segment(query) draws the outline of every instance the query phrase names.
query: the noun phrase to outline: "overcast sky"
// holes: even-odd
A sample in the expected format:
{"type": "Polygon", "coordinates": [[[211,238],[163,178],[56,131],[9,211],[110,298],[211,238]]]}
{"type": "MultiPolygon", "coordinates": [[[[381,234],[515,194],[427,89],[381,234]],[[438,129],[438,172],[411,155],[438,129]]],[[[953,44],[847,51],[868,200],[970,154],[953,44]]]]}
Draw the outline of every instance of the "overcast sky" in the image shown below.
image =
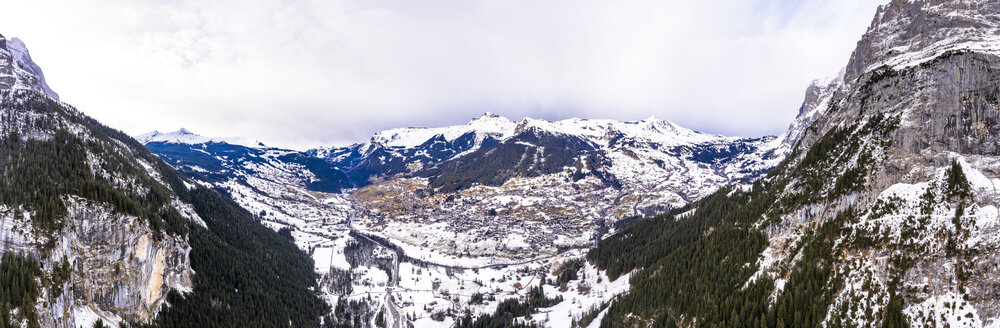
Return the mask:
{"type": "Polygon", "coordinates": [[[781,134],[795,116],[810,80],[835,75],[847,62],[857,40],[869,24],[881,0],[625,0],[607,1],[585,0],[429,0],[215,0],[0,0],[0,34],[23,39],[54,90],[67,102],[108,125],[132,134],[184,127],[207,136],[249,136],[271,145],[300,148],[322,145],[343,145],[366,140],[376,131],[394,127],[462,124],[486,110],[515,119],[529,117],[554,120],[574,117],[634,120],[654,116],[705,132],[742,136],[781,134]]]}

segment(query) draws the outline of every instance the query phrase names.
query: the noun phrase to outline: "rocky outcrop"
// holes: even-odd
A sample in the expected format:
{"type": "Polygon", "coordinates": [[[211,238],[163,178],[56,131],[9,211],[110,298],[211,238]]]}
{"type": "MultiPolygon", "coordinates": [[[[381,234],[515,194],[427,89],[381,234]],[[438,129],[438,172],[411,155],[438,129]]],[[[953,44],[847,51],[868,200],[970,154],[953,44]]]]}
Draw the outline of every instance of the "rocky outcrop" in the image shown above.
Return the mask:
{"type": "MultiPolygon", "coordinates": [[[[996,158],[1000,151],[1000,4],[994,1],[896,0],[882,7],[853,54],[845,74],[844,83],[825,99],[822,114],[805,130],[795,157],[790,160],[787,176],[792,182],[784,193],[786,200],[803,193],[815,200],[797,206],[767,228],[772,242],[767,254],[780,253],[779,240],[798,239],[803,232],[842,213],[851,212],[836,250],[845,254],[835,259],[843,282],[826,318],[846,319],[862,326],[878,324],[883,317],[868,318],[839,310],[843,307],[879,309],[898,296],[911,326],[954,324],[973,326],[1000,323],[1000,306],[997,257],[986,255],[1000,252],[996,186],[1000,173],[996,158]],[[971,187],[968,197],[948,193],[949,173],[957,167],[969,177],[971,187]],[[862,176],[856,187],[835,188],[849,176],[862,176]]],[[[786,270],[794,267],[796,250],[783,255],[786,270]]],[[[806,104],[815,103],[822,91],[808,93],[806,104]]]]}
{"type": "Polygon", "coordinates": [[[110,207],[69,196],[66,201],[69,212],[66,216],[66,226],[55,235],[51,248],[45,245],[49,240],[32,232],[30,219],[16,219],[10,215],[1,216],[0,235],[4,236],[4,242],[0,246],[0,253],[7,252],[34,254],[43,269],[43,281],[48,281],[57,275],[56,271],[65,265],[71,270],[68,279],[45,287],[41,294],[39,305],[40,323],[45,327],[74,327],[83,324],[87,326],[100,317],[107,323],[116,323],[122,320],[146,322],[155,316],[170,290],[189,291],[193,288],[192,277],[194,273],[189,262],[190,247],[184,237],[164,235],[158,236],[139,218],[114,212],[110,207]]]}
{"type": "Polygon", "coordinates": [[[163,175],[151,155],[112,136],[116,131],[102,127],[75,110],[57,101],[57,95],[48,88],[41,73],[19,39],[7,40],[0,36],[0,139],[3,145],[0,174],[7,194],[47,194],[54,198],[22,197],[3,197],[4,204],[0,205],[0,253],[12,252],[30,256],[39,262],[41,270],[38,280],[41,289],[34,307],[42,327],[90,327],[98,318],[113,326],[122,321],[149,322],[158,313],[170,291],[192,291],[194,271],[189,256],[191,250],[185,230],[162,228],[166,216],[200,222],[187,205],[177,201],[177,195],[163,180],[163,175]],[[31,175],[43,177],[24,184],[23,177],[31,175]],[[42,190],[22,190],[25,184],[42,190]]]}
{"type": "Polygon", "coordinates": [[[834,93],[843,87],[843,71],[836,78],[815,80],[810,85],[806,91],[803,103],[796,118],[790,125],[786,132],[777,138],[783,143],[781,148],[789,150],[793,149],[805,133],[807,128],[823,115],[830,105],[830,101],[834,97],[834,93]]]}
{"type": "Polygon", "coordinates": [[[884,65],[898,69],[902,65],[913,65],[936,57],[950,50],[966,49],[996,54],[1000,46],[1000,2],[989,0],[968,0],[964,1],[944,0],[933,0],[901,1],[897,0],[880,7],[870,27],[858,43],[846,69],[845,81],[852,82],[876,67],[884,65]]]}
{"type": "Polygon", "coordinates": [[[145,322],[154,317],[169,291],[173,289],[190,291],[193,286],[189,257],[190,247],[182,237],[165,235],[158,238],[140,218],[114,213],[110,208],[78,199],[71,199],[67,218],[68,225],[59,233],[55,248],[43,262],[46,268],[51,268],[65,259],[72,269],[72,277],[64,290],[71,298],[56,296],[48,302],[53,305],[44,313],[42,322],[62,326],[67,321],[76,323],[74,314],[66,310],[78,310],[82,307],[113,320],[118,318],[134,321],[145,322]]]}
{"type": "Polygon", "coordinates": [[[48,87],[41,70],[34,62],[31,58],[23,42],[15,38],[9,41],[0,34],[0,90],[29,90],[41,92],[54,99],[58,99],[58,95],[48,87]]]}

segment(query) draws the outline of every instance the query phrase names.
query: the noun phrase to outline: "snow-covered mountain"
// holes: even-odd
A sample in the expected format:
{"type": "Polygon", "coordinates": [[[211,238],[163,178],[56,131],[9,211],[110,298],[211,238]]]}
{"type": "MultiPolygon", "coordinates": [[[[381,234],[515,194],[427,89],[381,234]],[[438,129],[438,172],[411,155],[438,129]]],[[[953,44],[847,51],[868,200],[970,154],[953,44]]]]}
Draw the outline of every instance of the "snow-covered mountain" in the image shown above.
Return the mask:
{"type": "Polygon", "coordinates": [[[790,148],[775,137],[739,138],[706,134],[686,129],[668,121],[652,118],[640,121],[572,119],[555,122],[526,118],[518,122],[487,112],[467,124],[440,128],[400,128],[377,133],[367,142],[346,147],[312,150],[312,154],[326,159],[343,170],[357,186],[362,187],[374,181],[400,176],[409,177],[428,177],[439,188],[449,176],[464,173],[462,168],[449,164],[488,160],[492,162],[510,152],[529,153],[530,158],[519,159],[502,168],[496,167],[489,171],[516,170],[521,172],[498,177],[468,179],[458,184],[450,184],[451,189],[464,189],[474,184],[499,185],[512,177],[550,174],[587,159],[599,162],[593,169],[606,173],[604,178],[630,185],[644,185],[646,189],[670,189],[673,206],[701,197],[719,186],[735,181],[754,178],[775,165],[787,154],[790,148]],[[552,143],[548,149],[540,143],[552,143]]]}
{"type": "Polygon", "coordinates": [[[248,143],[246,138],[208,138],[183,129],[170,133],[152,132],[135,137],[151,151],[186,176],[225,193],[236,202],[275,229],[286,226],[303,226],[305,222],[334,220],[339,223],[346,218],[343,209],[330,202],[341,203],[339,193],[350,186],[345,175],[328,162],[296,151],[266,147],[260,142],[248,143]]]}
{"type": "Polygon", "coordinates": [[[789,158],[756,183],[734,186],[663,217],[641,220],[602,242],[589,257],[612,275],[640,270],[631,276],[632,290],[609,307],[601,327],[668,326],[885,327],[1000,327],[1000,261],[995,255],[1000,249],[1000,106],[1000,33],[1000,2],[981,0],[894,0],[882,6],[851,57],[842,82],[815,84],[802,113],[813,117],[789,158]]]}
{"type": "Polygon", "coordinates": [[[321,218],[355,218],[355,227],[404,245],[457,256],[464,254],[490,263],[554,253],[562,248],[587,247],[615,222],[629,217],[651,215],[687,204],[733,182],[753,180],[784,160],[807,121],[815,118],[826,89],[813,86],[798,121],[781,137],[742,138],[705,134],[654,118],[638,121],[575,119],[553,121],[525,118],[517,122],[488,112],[463,125],[435,128],[402,128],[378,132],[367,142],[339,148],[321,148],[302,153],[264,147],[249,147],[218,139],[200,136],[185,130],[165,134],[156,132],[136,137],[153,152],[190,177],[227,191],[237,202],[254,213],[265,213],[265,221],[277,228],[283,226],[303,227],[321,218]],[[511,231],[524,241],[490,241],[498,231],[511,231]],[[452,243],[457,235],[471,240],[454,247],[437,244],[452,243]],[[333,167],[326,167],[308,159],[324,158],[333,167]],[[334,195],[349,186],[361,189],[342,195],[334,195]],[[325,189],[312,188],[318,181],[332,187],[325,189]],[[520,224],[543,218],[539,226],[520,224]],[[421,231],[421,237],[401,237],[421,231]],[[550,224],[562,225],[555,234],[550,224]],[[448,223],[436,226],[427,222],[448,223]]]}
{"type": "Polygon", "coordinates": [[[156,131],[151,132],[134,137],[141,143],[146,144],[155,142],[164,143],[187,144],[220,143],[225,143],[233,145],[256,148],[266,148],[263,142],[244,137],[212,138],[205,137],[191,132],[184,128],[177,130],[178,131],[163,133],[156,131]]]}
{"type": "Polygon", "coordinates": [[[53,99],[58,100],[58,95],[50,89],[45,80],[44,75],[39,67],[33,61],[24,43],[20,40],[16,38],[8,40],[0,34],[0,89],[7,90],[28,90],[39,91],[53,99]]]}
{"type": "MultiPolygon", "coordinates": [[[[798,116],[779,137],[737,138],[705,134],[654,118],[638,121],[509,119],[488,113],[463,125],[437,128],[399,128],[376,133],[370,140],[350,146],[295,152],[196,136],[186,131],[142,136],[148,148],[197,182],[219,188],[273,229],[281,229],[313,257],[321,283],[318,289],[337,309],[327,323],[370,325],[460,326],[478,316],[528,305],[527,313],[497,313],[497,319],[564,327],[581,321],[613,327],[660,326],[922,326],[1000,326],[998,252],[1000,248],[1000,160],[1000,31],[1000,2],[989,0],[894,0],[882,6],[839,77],[814,82],[808,89],[798,116]],[[315,182],[332,183],[338,188],[317,190],[315,182]]],[[[38,80],[11,69],[0,80],[10,88],[41,91],[38,80]]]]}
{"type": "MultiPolygon", "coordinates": [[[[526,286],[524,271],[550,270],[578,257],[602,237],[634,217],[656,214],[701,198],[726,185],[758,178],[785,158],[806,126],[823,111],[817,109],[832,89],[813,86],[796,123],[781,137],[742,138],[705,134],[654,118],[638,121],[575,119],[552,121],[525,118],[517,122],[488,112],[465,124],[438,128],[403,128],[381,131],[365,142],[345,147],[316,149],[301,153],[261,146],[244,146],[183,131],[165,134],[153,133],[137,137],[154,153],[191,178],[224,191],[238,204],[258,215],[261,222],[275,229],[288,228],[299,247],[312,253],[329,302],[359,301],[347,296],[345,291],[367,290],[392,295],[393,299],[364,300],[364,306],[433,309],[442,294],[462,287],[462,279],[485,280],[490,277],[488,297],[512,297],[522,292],[510,286],[512,276],[526,286]],[[376,266],[395,273],[404,265],[422,265],[428,273],[463,271],[461,275],[419,277],[402,271],[399,278],[377,276],[376,266]],[[438,296],[400,303],[420,293],[399,289],[424,279],[436,279],[445,286],[431,294],[438,296]],[[317,179],[318,161],[329,176],[342,177],[341,190],[309,189],[309,182],[317,179]],[[400,261],[385,262],[391,253],[400,261]],[[305,158],[315,161],[303,166],[305,158]]],[[[588,284],[608,291],[586,297],[587,308],[567,309],[566,315],[577,316],[609,300],[628,285],[595,276],[588,284]]],[[[467,305],[475,313],[493,312],[491,305],[467,305]]],[[[390,321],[434,322],[395,316],[390,321]]]]}
{"type": "MultiPolygon", "coordinates": [[[[389,240],[416,258],[427,261],[476,265],[511,262],[555,254],[565,249],[587,248],[621,220],[638,216],[652,215],[695,201],[730,183],[753,180],[771,169],[786,157],[800,132],[793,130],[780,137],[740,138],[700,133],[657,118],[635,121],[576,119],[553,121],[525,118],[517,122],[488,112],[464,125],[435,128],[401,128],[376,133],[369,141],[347,147],[312,150],[310,154],[327,159],[344,172],[359,189],[347,197],[354,208],[353,228],[389,240]]],[[[815,104],[806,104],[803,119],[815,119],[815,104]]],[[[792,128],[804,130],[805,122],[800,122],[792,128]]]]}

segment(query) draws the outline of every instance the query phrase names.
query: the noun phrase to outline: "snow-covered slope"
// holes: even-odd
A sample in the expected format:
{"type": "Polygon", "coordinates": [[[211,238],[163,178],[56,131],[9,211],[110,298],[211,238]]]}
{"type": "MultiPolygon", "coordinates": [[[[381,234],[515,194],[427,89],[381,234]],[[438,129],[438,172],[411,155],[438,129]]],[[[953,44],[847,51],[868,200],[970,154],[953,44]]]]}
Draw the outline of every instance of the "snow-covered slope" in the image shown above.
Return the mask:
{"type": "Polygon", "coordinates": [[[846,71],[846,79],[852,82],[866,72],[885,66],[898,70],[924,63],[950,51],[968,50],[983,54],[1000,55],[1000,2],[985,0],[956,1],[952,0],[893,1],[879,9],[871,25],[860,41],[852,55],[846,71]]]}
{"type": "Polygon", "coordinates": [[[46,83],[44,76],[40,68],[33,62],[27,49],[22,41],[16,38],[8,40],[0,34],[0,89],[9,90],[31,90],[40,92],[53,99],[58,100],[58,95],[53,91],[49,87],[46,83]]]}
{"type": "Polygon", "coordinates": [[[346,197],[352,208],[352,228],[387,240],[401,248],[407,255],[423,261],[471,267],[515,262],[556,254],[572,248],[587,248],[611,230],[618,220],[656,214],[701,198],[726,185],[754,179],[769,171],[787,156],[805,129],[823,112],[825,104],[841,81],[835,79],[810,87],[800,115],[782,137],[742,138],[705,134],[656,118],[634,121],[579,119],[553,121],[525,118],[517,122],[488,112],[464,125],[436,128],[400,128],[377,133],[367,142],[341,148],[316,149],[309,153],[326,159],[345,173],[358,189],[346,197]]]}
{"type": "Polygon", "coordinates": [[[212,138],[205,137],[191,132],[184,128],[182,128],[174,132],[162,133],[158,131],[154,131],[136,136],[135,139],[144,144],[155,142],[186,144],[200,144],[212,142],[219,143],[225,143],[247,147],[255,148],[260,147],[266,147],[262,142],[244,137],[212,138]]]}
{"type": "Polygon", "coordinates": [[[339,193],[345,188],[349,188],[345,175],[326,161],[296,151],[265,147],[259,142],[256,147],[245,146],[226,139],[204,137],[183,129],[172,133],[148,133],[137,137],[148,149],[182,173],[202,183],[224,191],[235,201],[275,229],[288,226],[303,227],[309,222],[330,220],[340,222],[346,218],[342,208],[328,203],[341,203],[339,193]]]}

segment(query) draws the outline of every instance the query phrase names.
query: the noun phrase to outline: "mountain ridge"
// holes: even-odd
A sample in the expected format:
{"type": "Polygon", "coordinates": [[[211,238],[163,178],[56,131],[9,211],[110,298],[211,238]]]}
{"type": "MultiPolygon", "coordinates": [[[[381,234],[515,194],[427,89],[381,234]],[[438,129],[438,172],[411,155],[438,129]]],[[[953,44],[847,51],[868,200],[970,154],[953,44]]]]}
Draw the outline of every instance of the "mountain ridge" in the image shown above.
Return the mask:
{"type": "Polygon", "coordinates": [[[612,276],[633,270],[631,291],[609,307],[600,327],[661,326],[774,326],[993,327],[1000,324],[1000,306],[995,291],[999,284],[996,258],[988,255],[1000,249],[997,185],[1000,180],[998,136],[1000,59],[993,29],[1000,21],[1000,6],[994,1],[895,0],[881,8],[850,59],[843,82],[812,103],[827,104],[805,130],[793,153],[770,173],[746,187],[729,187],[690,206],[659,217],[640,220],[605,240],[588,255],[612,276]]]}
{"type": "Polygon", "coordinates": [[[286,325],[317,326],[329,307],[311,291],[317,286],[310,258],[285,238],[257,223],[253,216],[221,195],[181,175],[128,135],[103,125],[54,97],[21,42],[9,42],[0,36],[0,164],[0,251],[3,255],[0,268],[0,327],[91,327],[98,323],[136,327],[168,327],[205,325],[223,327],[274,326],[286,325]]]}

